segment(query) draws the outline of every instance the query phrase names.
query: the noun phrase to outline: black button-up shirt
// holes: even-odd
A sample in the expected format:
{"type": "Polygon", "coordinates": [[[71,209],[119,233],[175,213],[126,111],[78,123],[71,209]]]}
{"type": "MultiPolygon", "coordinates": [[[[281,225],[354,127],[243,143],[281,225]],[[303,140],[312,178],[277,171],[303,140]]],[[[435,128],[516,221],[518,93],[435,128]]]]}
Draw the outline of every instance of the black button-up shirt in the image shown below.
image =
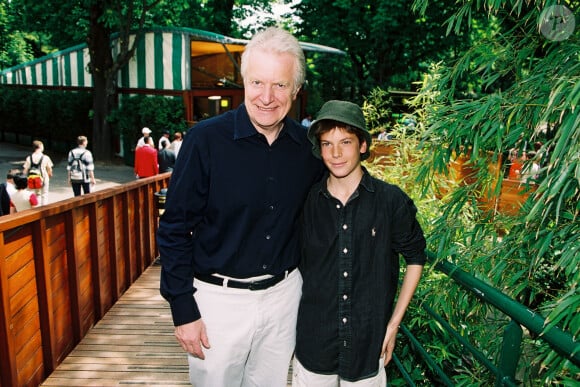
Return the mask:
{"type": "Polygon", "coordinates": [[[289,118],[285,119],[284,126],[277,139],[270,146],[265,136],[258,132],[250,121],[244,104],[237,109],[198,123],[185,136],[168,188],[164,213],[160,219],[157,240],[162,264],[161,283],[161,294],[169,301],[175,326],[198,320],[201,316],[193,296],[195,290],[192,284],[194,273],[205,274],[217,273],[233,277],[244,278],[267,274],[275,275],[298,265],[299,259],[297,224],[302,206],[309,189],[322,175],[324,168],[322,162],[314,157],[304,128],[289,118]]]}
{"type": "Polygon", "coordinates": [[[399,277],[399,253],[405,258],[407,264],[424,264],[426,243],[420,226],[416,219],[416,208],[412,200],[399,188],[371,177],[365,169],[361,183],[345,206],[328,192],[325,178],[313,187],[306,200],[303,217],[301,272],[304,280],[298,318],[296,356],[304,367],[313,372],[324,374],[337,374],[345,380],[354,381],[366,378],[376,374],[387,324],[391,315],[399,277]]]}

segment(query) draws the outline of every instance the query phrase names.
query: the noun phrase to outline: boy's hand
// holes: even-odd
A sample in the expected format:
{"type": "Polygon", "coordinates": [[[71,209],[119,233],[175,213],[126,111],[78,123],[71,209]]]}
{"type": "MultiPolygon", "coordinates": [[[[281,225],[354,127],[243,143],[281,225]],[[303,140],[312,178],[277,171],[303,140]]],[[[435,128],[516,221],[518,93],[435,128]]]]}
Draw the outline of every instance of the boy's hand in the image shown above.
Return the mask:
{"type": "Polygon", "coordinates": [[[392,358],[392,355],[395,347],[397,332],[398,334],[398,326],[393,327],[388,324],[387,328],[382,347],[381,356],[384,360],[384,364],[385,366],[389,363],[392,358]]]}

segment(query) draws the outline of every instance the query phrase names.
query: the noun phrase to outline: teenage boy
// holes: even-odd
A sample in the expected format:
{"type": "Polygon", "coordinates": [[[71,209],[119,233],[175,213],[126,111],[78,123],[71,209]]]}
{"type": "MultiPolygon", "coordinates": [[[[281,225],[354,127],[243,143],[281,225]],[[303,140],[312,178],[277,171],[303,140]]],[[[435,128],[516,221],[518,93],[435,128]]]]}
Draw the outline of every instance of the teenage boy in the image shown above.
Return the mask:
{"type": "Polygon", "coordinates": [[[358,105],[344,101],[328,101],[323,106],[308,132],[314,155],[322,159],[329,171],[321,181],[313,186],[306,200],[302,220],[302,260],[299,267],[304,279],[297,323],[297,340],[293,371],[293,386],[386,386],[386,376],[384,367],[391,359],[399,326],[419,281],[426,258],[425,253],[426,244],[422,230],[415,216],[417,211],[412,200],[399,188],[372,177],[360,163],[370,155],[371,136],[366,127],[362,111],[358,105]],[[393,310],[399,275],[399,254],[404,256],[407,267],[397,301],[393,310]]]}

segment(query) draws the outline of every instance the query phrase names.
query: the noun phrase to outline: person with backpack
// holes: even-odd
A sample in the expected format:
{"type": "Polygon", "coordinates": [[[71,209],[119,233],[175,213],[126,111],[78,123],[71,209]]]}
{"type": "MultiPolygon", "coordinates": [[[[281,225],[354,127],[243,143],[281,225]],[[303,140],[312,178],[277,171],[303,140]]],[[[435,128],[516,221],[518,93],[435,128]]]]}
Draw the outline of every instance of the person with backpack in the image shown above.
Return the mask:
{"type": "Polygon", "coordinates": [[[77,137],[77,147],[71,150],[68,155],[68,162],[67,167],[69,184],[71,185],[75,197],[81,195],[81,189],[84,194],[90,193],[90,186],[95,184],[94,171],[94,163],[92,153],[86,149],[88,142],[87,137],[82,135],[77,137]]]}
{"type": "Polygon", "coordinates": [[[50,178],[52,177],[54,164],[49,156],[44,154],[44,146],[42,142],[38,140],[32,142],[34,152],[31,155],[27,156],[23,165],[23,173],[28,179],[28,188],[40,198],[39,204],[44,205],[48,204],[48,197],[50,178]]]}

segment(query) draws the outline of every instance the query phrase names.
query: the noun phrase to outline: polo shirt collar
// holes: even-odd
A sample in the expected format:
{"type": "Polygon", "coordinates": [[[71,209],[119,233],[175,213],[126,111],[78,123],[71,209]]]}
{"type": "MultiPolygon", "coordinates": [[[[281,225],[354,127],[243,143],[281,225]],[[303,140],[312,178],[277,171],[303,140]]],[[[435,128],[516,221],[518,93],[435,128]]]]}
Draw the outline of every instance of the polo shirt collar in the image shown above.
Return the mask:
{"type": "MultiPolygon", "coordinates": [[[[258,132],[250,120],[245,104],[242,103],[237,110],[235,114],[234,129],[234,140],[236,140],[256,135],[258,132]]],[[[306,137],[301,138],[297,130],[304,130],[301,126],[294,123],[293,120],[286,116],[283,121],[283,127],[279,135],[279,137],[283,136],[287,134],[298,144],[302,144],[306,137]]]]}

